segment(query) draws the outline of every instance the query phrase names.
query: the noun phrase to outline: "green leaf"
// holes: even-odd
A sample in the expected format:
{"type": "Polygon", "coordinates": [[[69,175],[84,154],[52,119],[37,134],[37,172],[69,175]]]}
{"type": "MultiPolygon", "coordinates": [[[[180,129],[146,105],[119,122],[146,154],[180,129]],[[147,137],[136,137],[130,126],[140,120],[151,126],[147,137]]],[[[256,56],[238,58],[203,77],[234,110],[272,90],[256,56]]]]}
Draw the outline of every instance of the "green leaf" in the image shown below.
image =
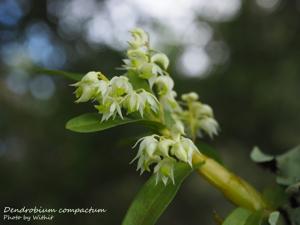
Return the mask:
{"type": "Polygon", "coordinates": [[[300,225],[300,207],[296,207],[298,208],[289,209],[288,212],[289,215],[293,225],[300,225]]]}
{"type": "Polygon", "coordinates": [[[263,212],[261,211],[254,211],[256,212],[252,212],[250,216],[247,219],[245,223],[245,225],[262,225],[264,219],[263,212]]]}
{"type": "Polygon", "coordinates": [[[264,189],[263,193],[263,197],[264,199],[268,205],[269,206],[275,209],[288,202],[288,196],[286,192],[285,193],[285,188],[279,185],[275,184],[271,186],[264,189]]]}
{"type": "Polygon", "coordinates": [[[269,224],[272,225],[276,225],[279,218],[280,213],[277,211],[273,211],[275,212],[270,213],[268,220],[269,224]]]}
{"type": "Polygon", "coordinates": [[[291,185],[286,189],[286,193],[290,195],[294,195],[298,193],[300,190],[300,182],[296,182],[296,183],[291,185]]]}
{"type": "Polygon", "coordinates": [[[135,198],[127,212],[122,224],[123,225],[151,225],[155,224],[158,219],[170,203],[175,196],[183,181],[193,170],[187,164],[183,163],[177,163],[174,172],[175,184],[168,182],[166,186],[160,181],[156,186],[155,181],[155,175],[152,175],[148,181],[144,185],[135,198]]]}
{"type": "Polygon", "coordinates": [[[248,210],[240,207],[240,208],[235,209],[225,220],[222,225],[245,225],[247,220],[251,215],[251,211],[248,210]]]}
{"type": "Polygon", "coordinates": [[[66,129],[77,132],[83,133],[87,133],[100,131],[104,130],[121,125],[133,123],[137,123],[151,128],[152,129],[162,129],[163,125],[160,123],[148,120],[142,119],[125,118],[123,119],[120,118],[110,119],[106,121],[101,122],[101,115],[97,113],[88,113],[75,117],[68,121],[66,125],[66,129]]]}
{"type": "Polygon", "coordinates": [[[259,163],[272,161],[274,158],[274,156],[271,156],[263,153],[258,147],[254,147],[254,149],[252,151],[250,155],[251,159],[255,162],[258,162],[259,163]]]}
{"type": "Polygon", "coordinates": [[[35,68],[34,67],[33,72],[37,73],[41,73],[49,75],[53,75],[62,76],[71,80],[76,81],[80,81],[83,76],[82,74],[75,73],[69,72],[58,70],[52,70],[41,68],[35,68]]]}
{"type": "Polygon", "coordinates": [[[258,148],[254,148],[251,154],[251,157],[255,162],[262,163],[268,162],[273,160],[276,164],[277,174],[276,182],[281,185],[289,186],[287,190],[292,193],[296,192],[300,185],[300,146],[298,146],[294,148],[281,155],[277,156],[276,157],[267,155],[261,152],[258,148]]]}
{"type": "Polygon", "coordinates": [[[300,180],[300,146],[297,146],[291,150],[286,153],[276,157],[277,163],[277,165],[279,169],[279,174],[276,179],[279,184],[288,185],[293,185],[299,182],[300,180]]]}

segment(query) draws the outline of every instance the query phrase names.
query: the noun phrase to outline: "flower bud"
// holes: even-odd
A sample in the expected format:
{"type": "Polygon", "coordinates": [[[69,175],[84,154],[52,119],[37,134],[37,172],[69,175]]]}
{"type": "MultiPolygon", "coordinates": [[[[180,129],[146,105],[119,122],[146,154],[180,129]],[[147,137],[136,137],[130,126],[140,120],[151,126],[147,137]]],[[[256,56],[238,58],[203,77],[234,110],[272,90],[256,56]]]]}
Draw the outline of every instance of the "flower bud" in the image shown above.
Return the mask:
{"type": "Polygon", "coordinates": [[[99,80],[98,78],[99,72],[92,71],[88,72],[85,76],[83,76],[81,80],[82,82],[91,83],[97,82],[99,80]]]}
{"type": "Polygon", "coordinates": [[[151,62],[155,63],[161,67],[162,69],[166,70],[168,68],[169,64],[169,60],[167,56],[165,54],[161,53],[158,53],[154,55],[151,58],[151,62]]]}
{"type": "Polygon", "coordinates": [[[148,34],[143,30],[139,28],[136,28],[130,31],[132,35],[133,39],[133,40],[129,42],[130,46],[133,48],[138,48],[144,46],[148,44],[149,40],[148,34]]]}
{"type": "Polygon", "coordinates": [[[213,136],[218,134],[219,125],[218,124],[216,120],[210,117],[206,117],[206,118],[200,120],[199,123],[200,128],[205,132],[212,138],[213,136]]]}
{"type": "Polygon", "coordinates": [[[188,93],[184,94],[181,96],[181,97],[183,101],[187,101],[187,102],[191,101],[195,101],[198,100],[199,97],[197,93],[193,92],[188,93]]]}
{"type": "Polygon", "coordinates": [[[172,91],[174,86],[174,82],[172,78],[169,76],[160,76],[156,79],[155,83],[159,91],[159,95],[164,95],[172,91]]]}
{"type": "Polygon", "coordinates": [[[198,115],[199,115],[211,117],[213,117],[213,112],[212,108],[208,105],[206,104],[202,104],[201,107],[200,106],[198,113],[197,111],[198,115]]]}

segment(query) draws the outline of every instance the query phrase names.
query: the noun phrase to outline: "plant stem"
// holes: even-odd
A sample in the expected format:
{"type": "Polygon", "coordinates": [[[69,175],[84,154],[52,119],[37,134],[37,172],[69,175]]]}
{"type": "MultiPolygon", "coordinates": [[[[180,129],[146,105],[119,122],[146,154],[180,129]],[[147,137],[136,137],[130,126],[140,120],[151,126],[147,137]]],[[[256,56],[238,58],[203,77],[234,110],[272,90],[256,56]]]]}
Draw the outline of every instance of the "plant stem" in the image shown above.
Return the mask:
{"type": "Polygon", "coordinates": [[[198,169],[198,173],[206,179],[210,183],[222,192],[226,198],[236,205],[246,208],[250,210],[262,210],[267,209],[267,205],[262,198],[261,194],[257,191],[251,185],[241,178],[231,172],[214,160],[198,152],[193,155],[193,164],[196,165],[200,163],[204,163],[198,169]]]}

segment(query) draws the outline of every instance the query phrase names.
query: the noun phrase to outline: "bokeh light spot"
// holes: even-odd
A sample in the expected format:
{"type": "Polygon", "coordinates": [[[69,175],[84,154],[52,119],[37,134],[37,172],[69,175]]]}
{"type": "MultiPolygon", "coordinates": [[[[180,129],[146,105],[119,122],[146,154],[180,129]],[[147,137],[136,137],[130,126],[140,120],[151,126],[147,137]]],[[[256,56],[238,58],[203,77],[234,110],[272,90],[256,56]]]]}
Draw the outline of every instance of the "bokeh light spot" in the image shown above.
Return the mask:
{"type": "Polygon", "coordinates": [[[195,47],[186,48],[179,60],[179,68],[178,68],[184,75],[192,77],[203,77],[208,70],[209,70],[211,61],[209,57],[203,48],[195,47]]]}
{"type": "Polygon", "coordinates": [[[55,91],[55,85],[51,77],[45,75],[41,75],[32,79],[32,80],[29,85],[31,94],[37,99],[42,100],[46,100],[50,99],[53,95],[55,91]]]}
{"type": "Polygon", "coordinates": [[[8,89],[14,93],[20,95],[25,94],[28,89],[28,77],[26,73],[19,71],[14,71],[13,73],[9,74],[6,78],[5,82],[8,89]]]}

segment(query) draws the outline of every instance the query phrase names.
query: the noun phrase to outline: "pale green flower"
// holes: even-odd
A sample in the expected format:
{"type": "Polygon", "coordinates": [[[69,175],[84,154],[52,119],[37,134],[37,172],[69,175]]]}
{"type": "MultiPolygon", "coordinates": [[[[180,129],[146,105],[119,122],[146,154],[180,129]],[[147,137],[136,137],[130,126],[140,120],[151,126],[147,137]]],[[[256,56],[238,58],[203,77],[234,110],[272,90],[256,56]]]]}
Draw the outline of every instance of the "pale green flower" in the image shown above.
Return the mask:
{"type": "Polygon", "coordinates": [[[101,94],[101,98],[102,98],[106,95],[107,89],[108,91],[109,82],[105,80],[100,80],[99,83],[99,89],[101,94]]]}
{"type": "Polygon", "coordinates": [[[130,32],[133,38],[133,40],[129,41],[129,44],[131,48],[140,48],[140,47],[148,45],[149,41],[149,37],[147,33],[143,30],[139,28],[134,28],[136,29],[132,29],[130,32]]]}
{"type": "Polygon", "coordinates": [[[151,63],[145,63],[141,65],[139,69],[139,77],[143,78],[144,79],[149,79],[153,77],[157,77],[159,75],[157,74],[162,74],[162,72],[160,68],[160,67],[155,64],[151,63]]]}
{"type": "Polygon", "coordinates": [[[152,94],[151,93],[144,90],[142,90],[139,94],[141,100],[141,104],[143,105],[145,109],[148,108],[150,108],[152,111],[157,112],[159,108],[159,103],[156,97],[152,94]]]}
{"type": "Polygon", "coordinates": [[[197,101],[199,97],[197,93],[193,92],[191,92],[189,93],[184,94],[181,96],[182,100],[189,102],[192,101],[197,101]]]}
{"type": "Polygon", "coordinates": [[[158,144],[158,150],[160,155],[164,157],[170,157],[169,153],[170,149],[173,145],[174,143],[175,145],[175,141],[171,139],[163,138],[162,137],[158,144]]]}
{"type": "Polygon", "coordinates": [[[130,113],[138,111],[139,111],[142,117],[143,114],[144,106],[141,99],[140,95],[134,91],[131,91],[125,98],[123,104],[124,108],[126,108],[128,113],[130,113]]]}
{"type": "Polygon", "coordinates": [[[185,162],[187,163],[188,161],[187,153],[184,148],[184,147],[181,142],[182,141],[178,141],[172,146],[171,151],[171,153],[177,157],[180,161],[185,162]]]}
{"type": "Polygon", "coordinates": [[[173,182],[173,169],[174,165],[178,160],[182,162],[187,163],[192,167],[192,159],[193,153],[198,151],[197,147],[194,144],[191,140],[182,136],[179,136],[175,138],[155,135],[151,135],[142,138],[137,141],[133,148],[139,144],[139,148],[138,152],[136,156],[132,161],[138,160],[137,165],[137,170],[140,170],[142,174],[145,170],[150,171],[149,165],[156,164],[153,171],[156,176],[157,181],[162,180],[165,185],[169,177],[173,182]]]}
{"type": "Polygon", "coordinates": [[[202,104],[202,103],[198,101],[198,96],[199,95],[194,92],[189,92],[191,93],[183,94],[181,98],[186,102],[187,108],[189,110],[184,110],[181,112],[179,112],[179,116],[186,124],[189,129],[191,136],[195,138],[197,134],[201,136],[203,132],[207,134],[212,138],[213,136],[218,134],[219,126],[217,122],[214,118],[214,114],[212,109],[209,105],[205,104],[202,104]]]}
{"type": "Polygon", "coordinates": [[[178,139],[171,149],[171,153],[175,155],[180,161],[188,163],[191,167],[192,165],[192,157],[193,153],[198,151],[197,147],[194,144],[190,139],[186,138],[181,136],[179,140],[178,139]]]}
{"type": "Polygon", "coordinates": [[[94,71],[87,73],[80,81],[71,85],[77,87],[76,91],[75,92],[76,96],[78,99],[76,101],[77,103],[82,102],[86,102],[93,99],[97,98],[102,93],[106,92],[108,85],[106,81],[100,80],[98,78],[99,72],[95,72],[94,71]]]}
{"type": "Polygon", "coordinates": [[[157,139],[158,135],[150,135],[152,136],[147,136],[140,139],[139,139],[133,147],[133,148],[140,143],[138,152],[136,156],[131,162],[131,163],[138,159],[137,168],[137,170],[140,170],[141,174],[146,170],[149,171],[149,166],[153,163],[160,161],[161,158],[156,154],[155,153],[157,149],[158,144],[158,140],[157,139]]]}
{"type": "Polygon", "coordinates": [[[185,134],[185,131],[183,122],[181,120],[175,119],[175,122],[171,129],[171,133],[172,135],[175,139],[180,136],[185,134]]]}
{"type": "Polygon", "coordinates": [[[156,174],[156,185],[161,179],[165,186],[167,184],[169,177],[174,185],[175,184],[174,175],[174,164],[177,161],[171,158],[166,158],[157,163],[157,164],[154,168],[154,174],[156,174]]]}
{"type": "Polygon", "coordinates": [[[145,50],[139,49],[132,49],[134,50],[129,50],[127,51],[127,55],[129,59],[127,60],[123,60],[127,66],[126,67],[130,69],[130,68],[135,69],[137,69],[141,67],[144,63],[148,63],[149,61],[149,59],[147,55],[147,51],[146,53],[145,50]]]}
{"type": "Polygon", "coordinates": [[[102,115],[102,120],[100,121],[104,121],[110,119],[112,116],[113,120],[118,114],[123,120],[122,110],[121,112],[121,106],[122,98],[120,97],[116,97],[106,96],[103,100],[102,104],[95,106],[98,110],[102,115]]]}
{"type": "Polygon", "coordinates": [[[214,118],[208,117],[201,119],[198,123],[198,125],[202,131],[203,130],[206,133],[212,138],[213,136],[218,134],[219,126],[217,122],[214,118]]]}
{"type": "Polygon", "coordinates": [[[154,63],[155,63],[161,67],[162,69],[167,70],[167,69],[169,65],[169,60],[167,56],[165,54],[161,53],[156,53],[158,54],[154,54],[151,58],[151,62],[154,63]]]}
{"type": "Polygon", "coordinates": [[[178,103],[175,98],[176,98],[177,94],[175,91],[171,91],[159,97],[160,102],[164,107],[166,109],[169,111],[180,111],[180,107],[178,103]]]}
{"type": "Polygon", "coordinates": [[[115,76],[110,80],[111,92],[110,94],[113,95],[120,96],[127,93],[131,92],[133,90],[132,86],[127,77],[123,76],[115,76]]]}
{"type": "Polygon", "coordinates": [[[193,141],[187,138],[183,137],[181,137],[181,143],[186,152],[187,156],[187,162],[191,167],[192,165],[192,157],[195,152],[198,152],[198,149],[193,142],[193,141]]]}
{"type": "Polygon", "coordinates": [[[163,75],[165,76],[159,76],[155,81],[155,85],[157,86],[158,90],[158,94],[161,95],[166,95],[172,91],[174,87],[174,83],[173,79],[169,76],[163,75]]]}
{"type": "Polygon", "coordinates": [[[195,114],[198,115],[199,115],[199,117],[207,116],[208,117],[213,117],[213,112],[212,108],[208,105],[207,104],[203,104],[199,103],[201,104],[195,109],[195,114]]]}

